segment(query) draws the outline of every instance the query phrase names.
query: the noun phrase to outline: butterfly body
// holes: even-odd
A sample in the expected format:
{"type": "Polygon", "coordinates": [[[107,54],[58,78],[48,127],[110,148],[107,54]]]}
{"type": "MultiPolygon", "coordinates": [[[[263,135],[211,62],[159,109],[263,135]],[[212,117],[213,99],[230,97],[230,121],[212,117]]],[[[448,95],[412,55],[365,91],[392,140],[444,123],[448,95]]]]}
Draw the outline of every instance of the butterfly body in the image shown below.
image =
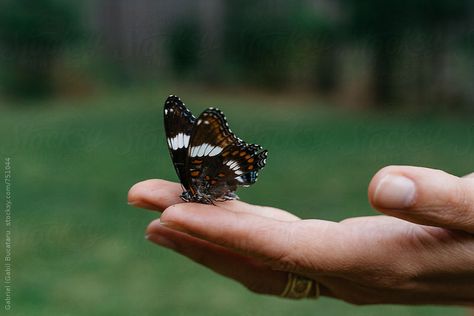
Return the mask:
{"type": "Polygon", "coordinates": [[[224,201],[238,198],[235,192],[239,186],[248,186],[256,182],[259,170],[265,166],[267,155],[267,151],[258,145],[246,143],[232,133],[224,115],[221,111],[215,108],[208,108],[196,119],[177,96],[169,96],[165,103],[164,112],[165,130],[170,154],[176,171],[184,190],[181,198],[185,201],[209,204],[215,201],[224,201]]]}

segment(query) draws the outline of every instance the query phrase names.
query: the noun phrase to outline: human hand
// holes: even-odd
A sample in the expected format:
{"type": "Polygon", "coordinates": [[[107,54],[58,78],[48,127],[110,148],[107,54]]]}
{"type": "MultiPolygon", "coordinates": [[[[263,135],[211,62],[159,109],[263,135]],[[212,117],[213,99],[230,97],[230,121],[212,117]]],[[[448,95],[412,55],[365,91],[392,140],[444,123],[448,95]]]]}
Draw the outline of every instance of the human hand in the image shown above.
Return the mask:
{"type": "Polygon", "coordinates": [[[322,295],[339,299],[356,304],[396,303],[401,304],[474,304],[474,197],[474,178],[459,178],[437,170],[402,166],[384,168],[375,175],[369,187],[369,200],[376,209],[391,216],[379,216],[351,218],[338,223],[320,220],[302,220],[292,214],[275,208],[256,206],[239,201],[230,201],[208,205],[181,202],[181,185],[161,180],[150,180],[138,183],[129,191],[129,202],[136,206],[160,211],[164,210],[160,220],[153,221],[145,232],[151,241],[178,252],[224,276],[232,278],[256,293],[280,295],[285,286],[289,271],[319,282],[322,295]]]}

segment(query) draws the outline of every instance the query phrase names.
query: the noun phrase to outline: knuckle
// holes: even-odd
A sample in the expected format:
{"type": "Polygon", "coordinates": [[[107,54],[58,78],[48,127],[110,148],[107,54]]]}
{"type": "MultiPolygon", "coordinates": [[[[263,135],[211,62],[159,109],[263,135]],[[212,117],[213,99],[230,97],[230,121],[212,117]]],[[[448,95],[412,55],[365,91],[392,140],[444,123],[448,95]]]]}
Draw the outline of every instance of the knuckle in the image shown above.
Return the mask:
{"type": "Polygon", "coordinates": [[[280,247],[275,252],[272,257],[265,259],[265,263],[275,270],[297,272],[307,270],[311,265],[311,261],[308,257],[308,249],[305,248],[305,243],[301,243],[299,237],[298,228],[295,224],[290,222],[285,225],[280,226],[279,236],[281,241],[285,243],[284,247],[280,247]]]}
{"type": "Polygon", "coordinates": [[[474,210],[474,201],[472,196],[472,189],[468,191],[464,185],[458,185],[457,193],[457,197],[459,205],[459,210],[464,214],[468,215],[468,214],[472,216],[473,215],[469,213],[474,210]]]}
{"type": "Polygon", "coordinates": [[[456,217],[456,222],[460,220],[467,220],[472,219],[473,215],[472,212],[474,208],[474,202],[470,192],[468,192],[462,182],[453,188],[449,195],[448,193],[446,204],[447,208],[447,212],[451,214],[456,217]]]}

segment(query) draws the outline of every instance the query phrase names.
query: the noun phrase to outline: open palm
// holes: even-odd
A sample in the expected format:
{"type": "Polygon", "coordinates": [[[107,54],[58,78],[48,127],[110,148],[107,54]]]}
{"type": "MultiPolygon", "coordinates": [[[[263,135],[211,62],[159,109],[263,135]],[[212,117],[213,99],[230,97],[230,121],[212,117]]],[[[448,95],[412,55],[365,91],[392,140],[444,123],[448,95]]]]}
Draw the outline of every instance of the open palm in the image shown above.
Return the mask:
{"type": "Polygon", "coordinates": [[[406,167],[391,167],[383,170],[375,176],[369,188],[369,196],[373,205],[380,210],[392,216],[394,211],[401,219],[390,216],[378,216],[351,218],[338,223],[314,219],[303,220],[288,212],[270,207],[255,206],[239,201],[230,201],[209,205],[182,202],[179,197],[182,188],[178,184],[162,180],[149,180],[136,184],[129,192],[129,202],[137,206],[155,210],[164,211],[160,219],[152,222],[147,229],[147,236],[151,241],[180,253],[218,273],[236,280],[254,292],[266,294],[279,295],[286,285],[288,272],[296,273],[315,280],[320,284],[321,294],[357,304],[388,303],[417,304],[429,303],[446,304],[472,304],[474,300],[474,237],[465,221],[445,220],[446,216],[437,214],[442,203],[449,202],[444,208],[451,212],[465,212],[450,194],[443,197],[435,186],[437,177],[442,177],[442,188],[448,180],[467,181],[432,169],[406,167]],[[417,190],[416,199],[400,211],[386,205],[393,206],[402,188],[383,200],[380,192],[379,183],[387,182],[385,176],[409,172],[417,190]],[[426,203],[431,203],[431,209],[435,214],[427,217],[426,221],[439,227],[420,225],[424,214],[431,214],[426,203]],[[438,199],[429,198],[427,188],[436,194],[438,199]],[[414,216],[407,215],[404,210],[411,210],[414,216]],[[432,187],[423,186],[425,179],[432,187]]]}

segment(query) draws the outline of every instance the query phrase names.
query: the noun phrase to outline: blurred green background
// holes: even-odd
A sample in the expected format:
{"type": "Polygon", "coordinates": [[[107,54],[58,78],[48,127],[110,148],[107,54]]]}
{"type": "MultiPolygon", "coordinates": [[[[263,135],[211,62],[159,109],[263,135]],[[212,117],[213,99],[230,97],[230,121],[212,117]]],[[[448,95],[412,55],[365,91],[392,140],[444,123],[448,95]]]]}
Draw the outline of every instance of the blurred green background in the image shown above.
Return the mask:
{"type": "Polygon", "coordinates": [[[383,306],[356,307],[333,300],[293,302],[250,294],[244,288],[144,239],[144,227],[159,214],[133,209],[126,204],[127,190],[136,182],[150,178],[176,179],[165,143],[161,108],[167,95],[177,93],[196,114],[209,106],[219,106],[226,114],[234,131],[243,139],[261,144],[270,151],[267,165],[255,187],[239,190],[240,197],[248,202],[284,208],[302,217],[334,220],[374,214],[367,201],[366,190],[373,173],[387,164],[407,164],[438,168],[459,175],[473,171],[474,49],[473,33],[474,7],[471,1],[416,0],[412,1],[341,0],[285,1],[120,1],[0,0],[0,139],[2,160],[11,157],[12,175],[12,314],[17,315],[375,315],[466,315],[462,308],[383,306]]]}

